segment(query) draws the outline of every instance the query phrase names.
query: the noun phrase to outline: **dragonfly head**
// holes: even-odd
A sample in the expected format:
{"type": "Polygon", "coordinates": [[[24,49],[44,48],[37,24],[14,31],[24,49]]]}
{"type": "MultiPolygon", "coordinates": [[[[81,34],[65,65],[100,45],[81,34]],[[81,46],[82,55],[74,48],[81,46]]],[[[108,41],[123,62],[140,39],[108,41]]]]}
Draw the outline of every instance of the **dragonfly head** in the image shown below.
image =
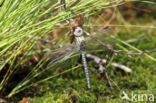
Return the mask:
{"type": "Polygon", "coordinates": [[[78,37],[82,36],[83,32],[83,29],[79,27],[78,27],[76,28],[75,29],[74,34],[77,38],[78,37]]]}

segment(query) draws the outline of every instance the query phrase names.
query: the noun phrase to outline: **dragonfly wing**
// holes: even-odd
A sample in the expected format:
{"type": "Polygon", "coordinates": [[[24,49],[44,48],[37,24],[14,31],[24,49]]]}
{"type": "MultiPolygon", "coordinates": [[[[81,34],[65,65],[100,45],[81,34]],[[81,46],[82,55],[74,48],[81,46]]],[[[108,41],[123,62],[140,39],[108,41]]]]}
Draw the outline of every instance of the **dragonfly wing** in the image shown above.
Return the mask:
{"type": "Polygon", "coordinates": [[[98,38],[96,39],[100,40],[100,44],[98,41],[94,40],[90,40],[86,42],[86,51],[96,51],[101,50],[105,51],[107,50],[110,51],[108,50],[113,49],[113,44],[114,40],[111,39],[111,38],[107,40],[106,39],[100,39],[102,38],[98,39],[98,38]],[[106,42],[104,41],[106,40],[106,42]]]}
{"type": "Polygon", "coordinates": [[[56,58],[49,62],[51,63],[47,64],[49,65],[63,61],[67,59],[72,55],[78,52],[80,50],[75,50],[73,51],[72,51],[66,54],[59,56],[61,57],[56,58]]]}
{"type": "Polygon", "coordinates": [[[74,44],[68,46],[64,46],[61,48],[59,48],[55,50],[49,50],[49,52],[45,54],[47,55],[43,56],[47,59],[49,60],[47,61],[50,61],[49,65],[57,62],[61,60],[67,59],[68,58],[72,55],[78,51],[76,45],[72,45],[74,44]]]}
{"type": "MultiPolygon", "coordinates": [[[[89,32],[85,31],[84,30],[85,34],[88,34],[92,36],[101,40],[106,39],[111,35],[114,33],[111,31],[114,31],[110,28],[105,29],[99,30],[101,31],[95,34],[90,34],[89,32]]],[[[85,40],[88,42],[91,40],[92,40],[94,39],[88,36],[89,37],[85,40]]]]}
{"type": "Polygon", "coordinates": [[[111,28],[108,28],[108,29],[100,31],[99,33],[93,35],[88,33],[88,32],[85,31],[85,32],[88,36],[87,40],[86,41],[86,45],[93,45],[91,44],[96,45],[98,46],[99,45],[102,47],[106,47],[108,50],[110,46],[111,48],[111,43],[112,45],[114,41],[110,36],[113,34],[111,28]]]}

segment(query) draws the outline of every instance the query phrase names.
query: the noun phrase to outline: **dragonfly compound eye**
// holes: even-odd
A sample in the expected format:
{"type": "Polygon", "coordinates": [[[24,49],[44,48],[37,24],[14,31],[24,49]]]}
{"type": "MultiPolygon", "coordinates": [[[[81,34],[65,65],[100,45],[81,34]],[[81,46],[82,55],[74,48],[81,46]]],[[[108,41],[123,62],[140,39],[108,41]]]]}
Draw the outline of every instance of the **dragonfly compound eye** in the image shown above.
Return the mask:
{"type": "Polygon", "coordinates": [[[82,36],[83,32],[83,29],[79,27],[77,27],[74,32],[74,35],[77,36],[82,36]]]}

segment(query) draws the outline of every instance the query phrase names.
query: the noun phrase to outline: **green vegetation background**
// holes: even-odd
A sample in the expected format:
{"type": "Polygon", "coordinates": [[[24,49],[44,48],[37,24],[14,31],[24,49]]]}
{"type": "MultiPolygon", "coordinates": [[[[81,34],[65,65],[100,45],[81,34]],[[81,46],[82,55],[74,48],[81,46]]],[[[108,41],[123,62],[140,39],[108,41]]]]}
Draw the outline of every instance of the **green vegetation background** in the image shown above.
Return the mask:
{"type": "MultiPolygon", "coordinates": [[[[2,71],[7,69],[7,73],[3,74],[4,78],[0,81],[0,91],[4,91],[5,97],[10,97],[7,101],[18,101],[25,97],[32,103],[51,103],[55,102],[60,103],[69,103],[74,101],[82,103],[117,103],[121,102],[124,103],[129,102],[121,99],[122,92],[124,91],[130,95],[132,91],[136,93],[145,93],[149,94],[153,93],[156,97],[156,58],[156,52],[149,53],[150,56],[144,55],[137,56],[117,55],[113,55],[111,58],[112,61],[117,63],[122,64],[132,69],[132,73],[127,73],[110,65],[107,66],[107,71],[112,81],[113,87],[114,89],[109,88],[106,78],[100,76],[100,73],[94,71],[90,71],[91,82],[93,91],[87,90],[87,84],[83,67],[77,67],[77,60],[79,57],[75,55],[68,60],[63,62],[59,64],[54,65],[53,69],[48,69],[52,66],[45,67],[46,61],[40,59],[39,62],[33,64],[30,60],[30,57],[34,55],[39,57],[43,56],[42,52],[44,53],[48,51],[47,48],[52,47],[47,44],[39,43],[30,38],[25,40],[26,37],[31,34],[42,38],[46,37],[46,35],[59,28],[67,28],[66,35],[69,33],[69,28],[67,25],[63,25],[60,27],[55,27],[54,23],[55,24],[74,17],[81,13],[85,13],[86,24],[84,24],[84,29],[88,30],[90,33],[94,32],[95,26],[91,25],[87,26],[91,21],[88,20],[96,20],[95,15],[100,12],[104,9],[106,9],[118,6],[116,15],[119,19],[117,20],[117,24],[109,25],[113,28],[110,30],[121,29],[117,34],[111,34],[115,39],[110,36],[110,32],[107,33],[109,38],[106,42],[106,38],[99,38],[105,42],[112,43],[112,39],[116,40],[116,44],[115,49],[120,49],[124,50],[128,52],[139,52],[152,49],[155,49],[156,45],[155,22],[155,17],[154,13],[146,13],[137,11],[130,9],[131,13],[137,14],[132,21],[127,21],[123,14],[125,10],[119,9],[121,4],[131,1],[138,1],[136,0],[125,0],[122,2],[118,2],[110,6],[111,5],[106,4],[112,1],[108,0],[91,0],[86,2],[86,0],[82,0],[79,4],[72,8],[68,8],[74,2],[67,2],[67,10],[60,13],[55,9],[60,8],[60,6],[57,1],[52,1],[47,0],[43,1],[35,0],[27,0],[23,1],[17,0],[7,0],[0,8],[0,70],[2,71]],[[22,75],[28,77],[22,81],[18,82],[16,80],[13,82],[14,88],[8,92],[7,89],[5,92],[6,85],[13,85],[8,82],[13,76],[16,70],[18,71],[19,67],[24,72],[26,68],[30,72],[30,76],[26,76],[25,74],[20,74],[22,75]],[[135,38],[140,38],[143,37],[146,39],[134,42],[127,44],[124,41],[135,38]],[[20,58],[19,53],[24,51],[24,56],[23,54],[20,58]],[[39,50],[35,45],[40,45],[39,50]],[[43,69],[48,70],[42,73],[43,69]]],[[[104,57],[110,52],[106,49],[100,52],[101,47],[93,46],[88,49],[92,49],[92,53],[102,58],[106,58],[104,57]]],[[[156,5],[154,2],[146,1],[141,4],[150,4],[145,8],[150,9],[154,12],[156,11],[155,7],[149,5],[156,5]]],[[[97,64],[90,60],[88,63],[89,67],[92,68],[97,67],[97,64]]],[[[65,44],[69,41],[65,41],[65,39],[60,38],[58,42],[62,44],[65,44]]],[[[100,24],[94,23],[94,25],[99,26],[104,26],[104,24],[100,24]]]]}

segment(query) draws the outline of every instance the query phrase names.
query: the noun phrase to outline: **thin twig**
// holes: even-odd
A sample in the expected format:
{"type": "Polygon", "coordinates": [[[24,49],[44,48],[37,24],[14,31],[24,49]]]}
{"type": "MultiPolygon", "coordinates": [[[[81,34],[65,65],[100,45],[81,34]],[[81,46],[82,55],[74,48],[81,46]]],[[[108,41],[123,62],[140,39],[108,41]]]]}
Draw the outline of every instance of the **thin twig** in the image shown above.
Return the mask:
{"type": "MultiPolygon", "coordinates": [[[[86,57],[92,59],[98,64],[101,62],[104,63],[106,63],[106,59],[102,59],[98,57],[91,54],[86,54],[86,57]]],[[[133,71],[128,67],[120,64],[114,63],[116,62],[111,62],[110,64],[115,67],[118,68],[119,68],[129,73],[133,71]]]]}
{"type": "Polygon", "coordinates": [[[129,53],[118,50],[116,50],[113,52],[119,54],[132,55],[143,55],[145,53],[149,53],[156,52],[156,49],[151,49],[153,50],[148,50],[138,53],[129,53]]]}
{"type": "Polygon", "coordinates": [[[141,40],[145,40],[147,38],[144,37],[140,37],[142,38],[135,38],[124,41],[127,43],[135,42],[141,40]]]}

